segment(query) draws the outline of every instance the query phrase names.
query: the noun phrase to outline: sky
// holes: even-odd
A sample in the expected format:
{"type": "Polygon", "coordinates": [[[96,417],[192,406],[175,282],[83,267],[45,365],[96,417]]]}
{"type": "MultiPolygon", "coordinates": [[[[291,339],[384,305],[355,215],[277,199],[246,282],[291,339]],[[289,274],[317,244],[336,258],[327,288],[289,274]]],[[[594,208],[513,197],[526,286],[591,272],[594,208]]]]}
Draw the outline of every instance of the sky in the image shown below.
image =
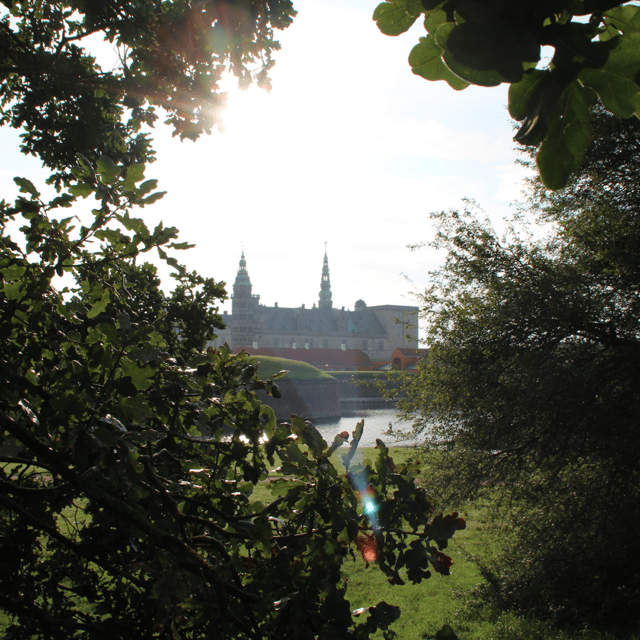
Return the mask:
{"type": "MultiPolygon", "coordinates": [[[[381,34],[371,18],[378,0],[297,0],[298,15],[289,29],[278,34],[283,49],[277,53],[271,93],[255,88],[245,92],[230,90],[224,133],[215,132],[194,143],[171,138],[169,130],[158,128],[154,134],[158,160],[147,168],[146,178],[156,178],[167,195],[158,203],[141,211],[150,227],[160,221],[180,229],[180,239],[197,245],[177,257],[190,268],[226,283],[230,294],[243,249],[254,291],[265,305],[294,306],[317,304],[325,244],[327,248],[334,306],[351,309],[359,298],[370,304],[417,304],[413,294],[427,287],[430,272],[442,262],[444,256],[427,247],[413,252],[408,245],[430,241],[434,233],[428,212],[460,208],[463,197],[474,198],[497,224],[510,212],[510,203],[520,197],[524,172],[517,165],[512,123],[507,113],[507,86],[489,89],[474,87],[456,93],[443,82],[429,82],[412,74],[406,58],[424,31],[418,24],[407,34],[394,38],[381,34]]],[[[17,133],[5,130],[1,131],[0,187],[4,198],[14,195],[13,175],[46,177],[34,160],[17,156],[17,133]]],[[[220,309],[232,309],[229,300],[220,309]]]]}

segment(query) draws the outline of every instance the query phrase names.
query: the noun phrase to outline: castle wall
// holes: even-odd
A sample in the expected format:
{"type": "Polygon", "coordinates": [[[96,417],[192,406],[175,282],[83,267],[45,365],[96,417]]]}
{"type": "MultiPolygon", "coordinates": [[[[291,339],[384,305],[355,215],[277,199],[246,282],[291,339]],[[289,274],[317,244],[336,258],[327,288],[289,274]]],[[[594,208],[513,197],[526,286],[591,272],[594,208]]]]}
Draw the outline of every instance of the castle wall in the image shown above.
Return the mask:
{"type": "Polygon", "coordinates": [[[281,348],[358,349],[363,351],[375,362],[389,362],[394,349],[418,346],[418,307],[391,305],[368,307],[361,299],[356,302],[354,311],[332,308],[327,256],[325,251],[321,296],[318,307],[283,308],[260,305],[260,296],[253,295],[243,251],[237,277],[233,286],[232,313],[222,316],[228,328],[218,331],[218,338],[212,343],[215,348],[227,343],[235,350],[252,347],[281,348]]]}
{"type": "Polygon", "coordinates": [[[339,383],[335,380],[289,380],[285,377],[277,381],[281,392],[281,398],[277,399],[269,396],[263,391],[258,392],[258,396],[262,403],[273,408],[278,420],[290,420],[292,413],[309,419],[325,419],[339,417],[341,413],[339,390],[339,383]]]}

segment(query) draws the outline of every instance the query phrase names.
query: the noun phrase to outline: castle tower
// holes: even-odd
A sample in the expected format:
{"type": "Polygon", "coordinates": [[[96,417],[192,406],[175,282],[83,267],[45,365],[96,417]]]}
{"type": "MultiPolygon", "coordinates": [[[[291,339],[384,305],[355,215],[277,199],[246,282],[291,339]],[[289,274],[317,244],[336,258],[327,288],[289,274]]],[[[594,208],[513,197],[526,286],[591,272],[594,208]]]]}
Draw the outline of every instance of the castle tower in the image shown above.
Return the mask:
{"type": "Polygon", "coordinates": [[[243,249],[236,278],[233,286],[232,303],[232,315],[233,321],[231,329],[232,333],[231,340],[231,345],[233,349],[245,347],[251,347],[253,344],[254,322],[254,298],[252,295],[252,287],[246,266],[246,261],[243,249]]]}
{"type": "Polygon", "coordinates": [[[318,307],[321,309],[332,309],[332,299],[327,252],[326,243],[325,241],[325,252],[321,280],[321,287],[319,297],[319,302],[318,307]]]}

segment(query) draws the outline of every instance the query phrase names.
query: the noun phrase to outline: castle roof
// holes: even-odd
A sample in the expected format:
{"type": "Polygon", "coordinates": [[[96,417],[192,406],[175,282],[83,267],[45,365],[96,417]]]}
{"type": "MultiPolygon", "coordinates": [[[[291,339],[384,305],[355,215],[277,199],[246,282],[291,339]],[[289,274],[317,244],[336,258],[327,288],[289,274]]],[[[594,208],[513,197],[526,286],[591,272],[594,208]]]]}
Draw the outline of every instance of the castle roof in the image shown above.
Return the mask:
{"type": "Polygon", "coordinates": [[[367,310],[361,311],[348,311],[329,308],[294,308],[261,306],[257,311],[258,316],[267,330],[316,334],[330,334],[347,332],[355,336],[368,337],[382,336],[386,335],[386,331],[376,314],[367,310]]]}
{"type": "Polygon", "coordinates": [[[395,352],[399,352],[402,356],[422,358],[427,356],[429,350],[425,348],[404,348],[398,347],[400,348],[396,348],[395,352]]]}

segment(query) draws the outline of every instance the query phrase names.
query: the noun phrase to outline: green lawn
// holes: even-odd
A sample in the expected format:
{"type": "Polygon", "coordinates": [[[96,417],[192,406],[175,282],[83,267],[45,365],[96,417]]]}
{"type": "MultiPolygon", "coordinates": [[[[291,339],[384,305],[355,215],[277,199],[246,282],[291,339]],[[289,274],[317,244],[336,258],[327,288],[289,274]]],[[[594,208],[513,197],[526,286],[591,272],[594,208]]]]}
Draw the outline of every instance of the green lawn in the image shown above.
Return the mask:
{"type": "MultiPolygon", "coordinates": [[[[487,607],[469,608],[469,591],[483,582],[477,567],[473,561],[473,556],[482,556],[487,549],[499,544],[499,540],[491,540],[485,534],[483,520],[486,510],[480,507],[459,514],[467,520],[467,529],[457,532],[446,551],[454,561],[450,576],[442,576],[432,571],[432,577],[416,585],[392,586],[375,564],[367,566],[358,555],[355,562],[348,558],[344,565],[344,575],[347,585],[347,593],[353,609],[374,605],[381,601],[401,607],[402,616],[392,627],[399,640],[420,640],[434,637],[436,632],[445,624],[452,626],[461,640],[619,640],[613,636],[594,632],[563,632],[542,621],[521,618],[512,614],[492,610],[487,607]]],[[[268,483],[260,483],[254,491],[253,498],[265,502],[273,499],[268,483]]],[[[390,453],[396,463],[402,463],[415,452],[410,448],[391,448],[390,453]]],[[[360,454],[362,462],[372,461],[375,456],[375,449],[363,449],[360,454]]],[[[76,509],[70,508],[64,515],[69,521],[61,526],[71,526],[77,516],[76,509]]],[[[339,457],[347,450],[345,446],[334,453],[333,460],[339,470],[344,471],[339,457]]],[[[0,636],[10,621],[0,611],[0,636]]],[[[381,632],[375,638],[382,638],[381,632]]]]}
{"type": "Polygon", "coordinates": [[[374,564],[367,567],[362,560],[344,563],[345,572],[348,582],[348,595],[354,609],[371,605],[382,600],[401,607],[402,614],[400,620],[392,627],[401,639],[414,640],[433,634],[445,624],[449,624],[455,628],[455,613],[461,604],[458,598],[462,589],[470,589],[481,581],[477,568],[465,555],[464,548],[469,545],[473,546],[477,537],[476,527],[472,525],[465,531],[457,532],[446,551],[454,560],[450,576],[442,576],[432,571],[432,577],[415,586],[409,583],[402,586],[390,585],[382,572],[374,564]]]}
{"type": "Polygon", "coordinates": [[[304,380],[335,380],[332,376],[325,372],[309,364],[299,361],[289,359],[266,356],[251,356],[250,359],[256,367],[258,376],[263,380],[284,370],[289,372],[283,377],[287,379],[304,380]]]}
{"type": "MultiPolygon", "coordinates": [[[[348,594],[353,610],[377,604],[382,601],[399,606],[402,612],[400,620],[392,627],[400,639],[417,640],[427,634],[432,635],[445,624],[455,625],[454,614],[461,604],[457,594],[463,589],[471,589],[481,581],[478,569],[467,556],[479,552],[483,546],[481,526],[472,519],[465,531],[457,532],[446,551],[455,561],[449,577],[432,572],[432,577],[415,586],[409,583],[403,586],[389,584],[387,578],[374,564],[368,565],[358,555],[355,562],[349,559],[343,565],[344,572],[348,587],[348,594]]],[[[411,447],[390,448],[390,454],[396,464],[402,463],[416,453],[411,447]]],[[[268,483],[261,483],[254,491],[253,498],[266,503],[272,498],[268,483]]],[[[374,448],[363,448],[354,460],[363,464],[372,464],[377,452],[374,448]]],[[[344,445],[333,454],[332,461],[340,472],[345,471],[340,459],[347,449],[344,445]]],[[[460,513],[464,518],[468,514],[460,513]]]]}

